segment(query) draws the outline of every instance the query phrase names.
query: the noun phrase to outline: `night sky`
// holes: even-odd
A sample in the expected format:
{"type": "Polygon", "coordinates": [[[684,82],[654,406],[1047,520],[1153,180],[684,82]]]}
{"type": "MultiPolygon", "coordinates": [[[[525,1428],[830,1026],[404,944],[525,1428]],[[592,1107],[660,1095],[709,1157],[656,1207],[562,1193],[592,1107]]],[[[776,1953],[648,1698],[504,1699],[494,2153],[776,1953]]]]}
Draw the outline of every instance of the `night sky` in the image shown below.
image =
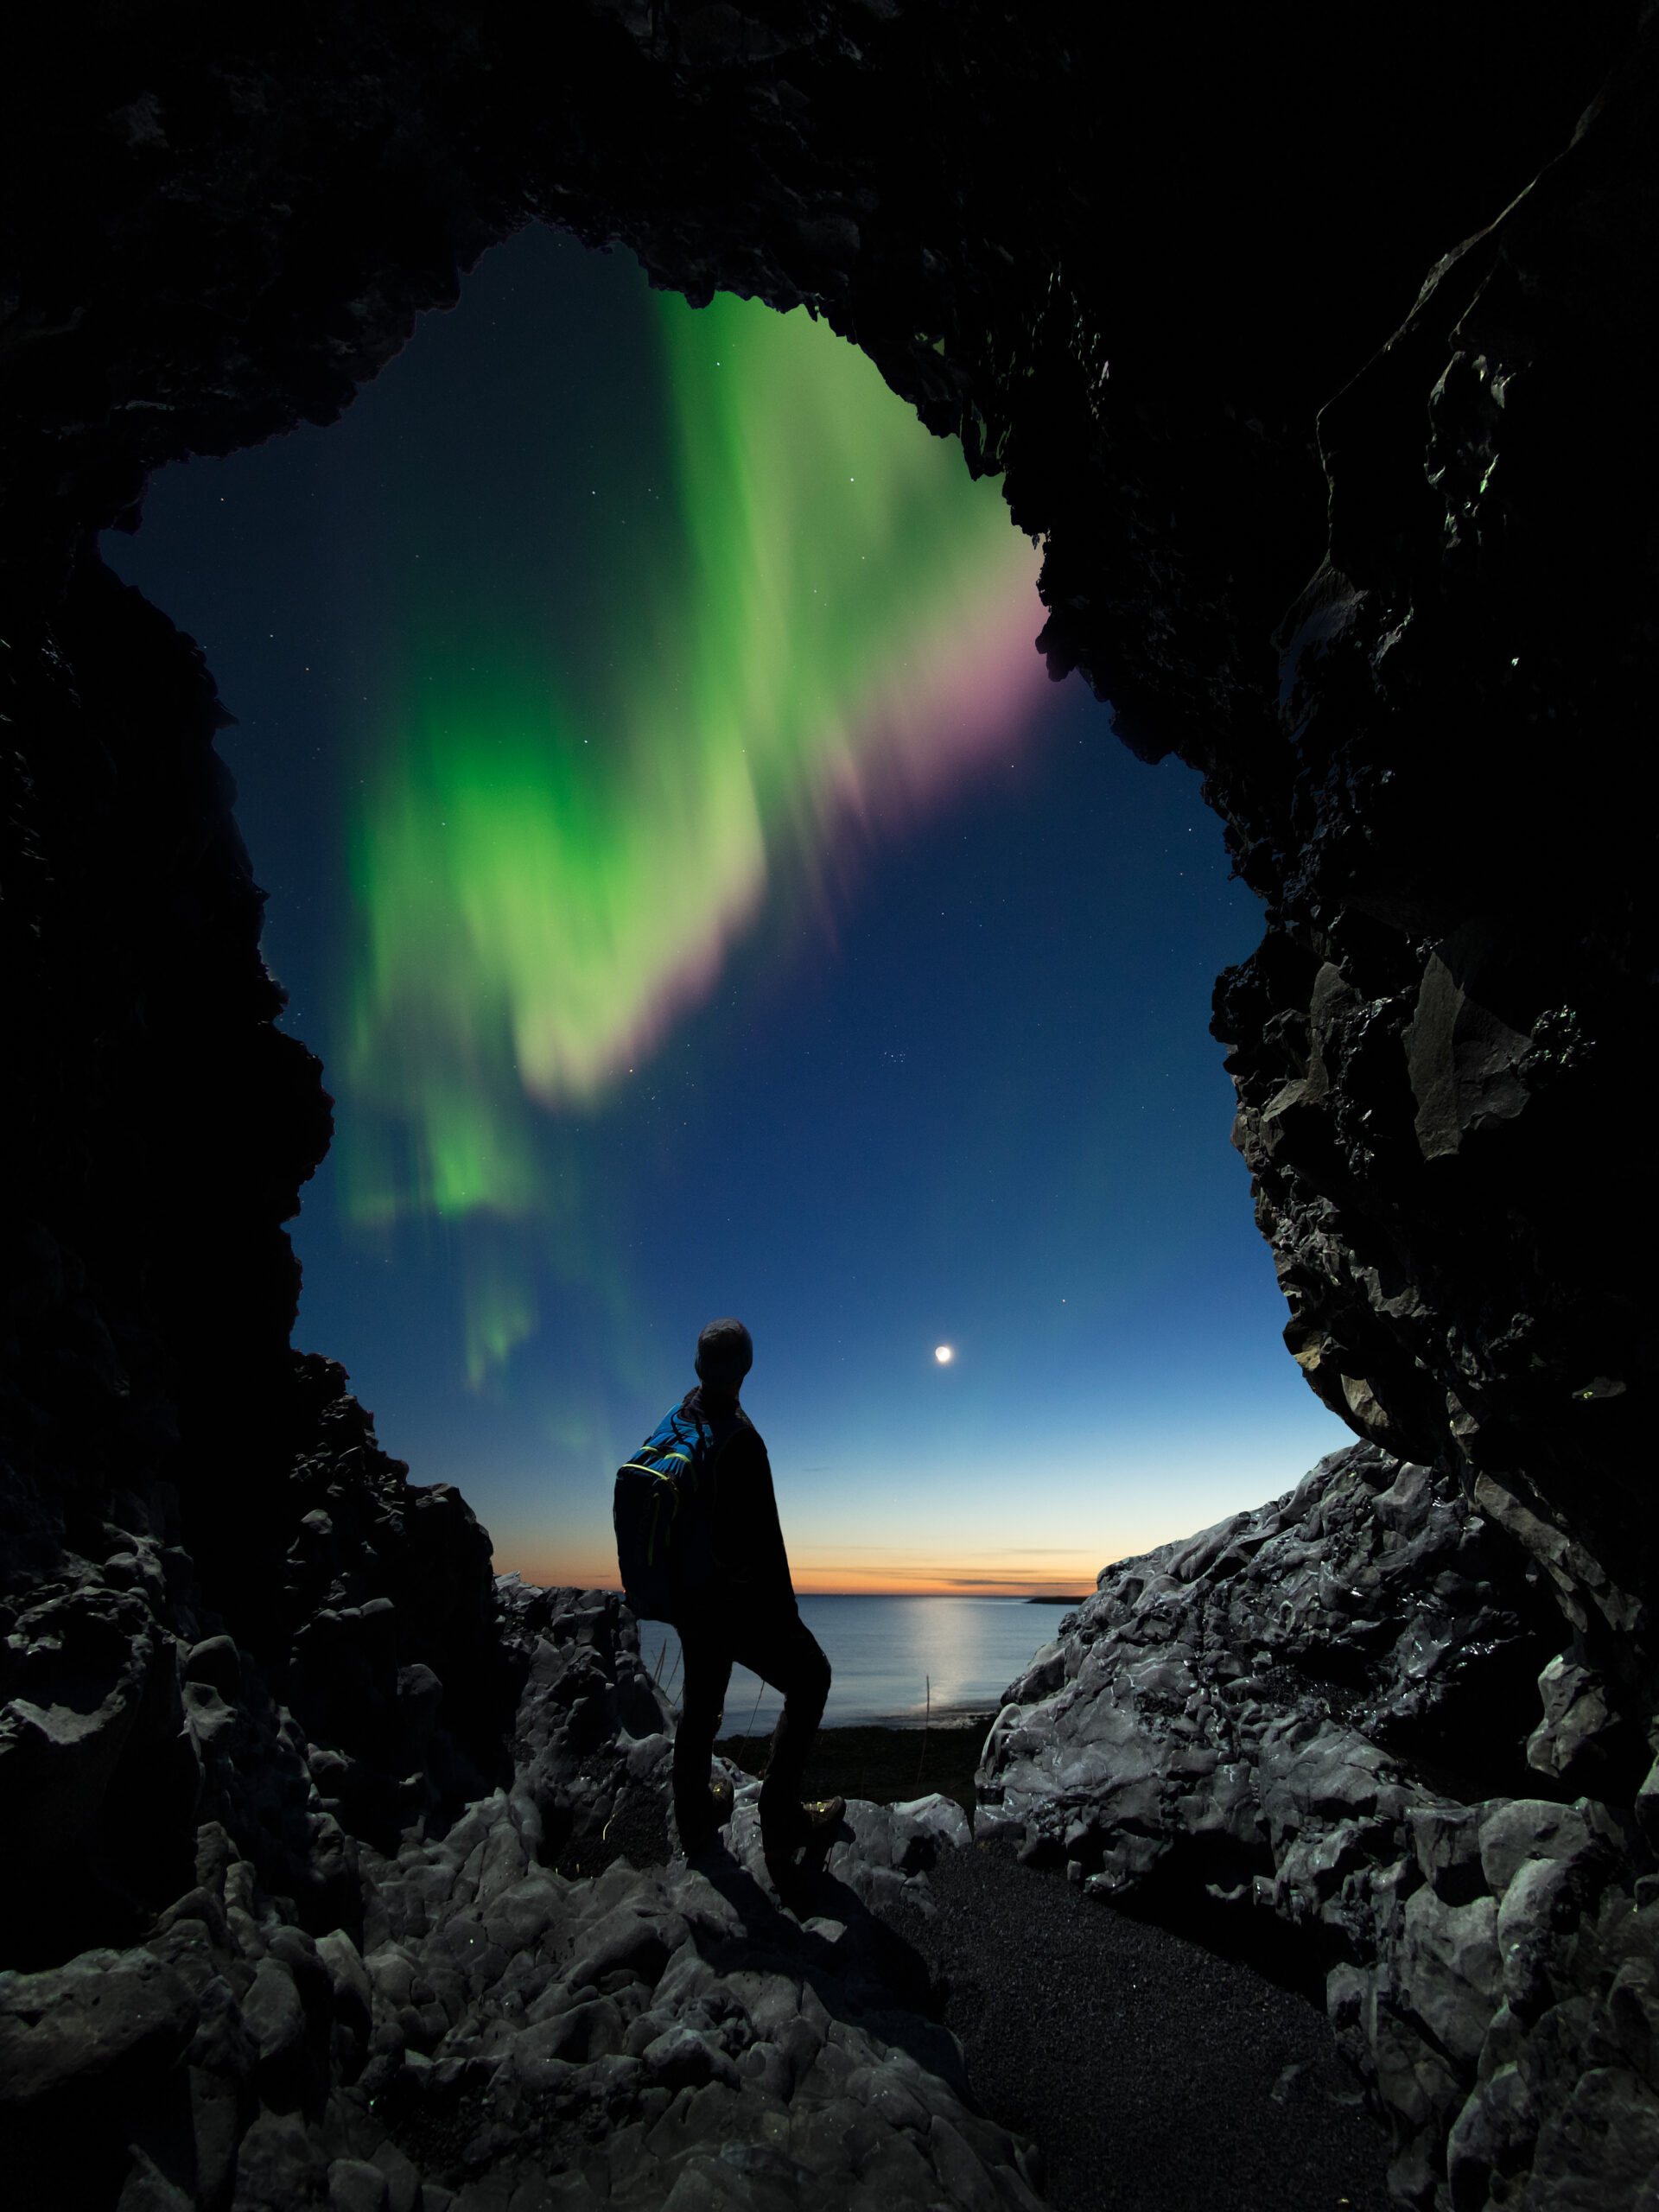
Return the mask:
{"type": "Polygon", "coordinates": [[[757,1341],[745,1402],[769,1444],[798,1588],[1084,1589],[1100,1566],[1283,1491],[1348,1434],[1311,1396],[1279,1340],[1285,1313],[1229,1132],[1233,1096],[1206,1026],[1213,975],[1254,948],[1261,924],[1186,768],[1137,764],[1077,679],[1051,686],[1035,650],[1038,555],[1003,506],[826,326],[722,296],[703,311],[648,289],[636,263],[532,231],[496,251],[337,425],[159,477],[137,537],[105,537],[105,556],[201,643],[237,726],[221,738],[267,910],[265,957],[292,994],[287,1024],[324,1058],[339,1134],[293,1227],[306,1278],[296,1343],[339,1357],[415,1481],[458,1481],[494,1536],[497,1564],[538,1580],[612,1585],[611,1473],[684,1388],[697,1327],[734,1312],[757,1341]]]}

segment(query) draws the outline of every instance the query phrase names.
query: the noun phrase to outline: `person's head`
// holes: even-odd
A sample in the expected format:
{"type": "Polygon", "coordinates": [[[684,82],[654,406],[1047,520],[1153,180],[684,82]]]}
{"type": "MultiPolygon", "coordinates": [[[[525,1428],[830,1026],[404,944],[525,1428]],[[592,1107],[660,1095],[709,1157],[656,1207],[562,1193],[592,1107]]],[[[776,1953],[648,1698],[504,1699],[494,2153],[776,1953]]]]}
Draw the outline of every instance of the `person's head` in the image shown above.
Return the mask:
{"type": "Polygon", "coordinates": [[[753,1343],[748,1331],[740,1320],[727,1317],[709,1323],[699,1334],[694,1365],[707,1396],[736,1399],[743,1380],[753,1364],[753,1343]]]}

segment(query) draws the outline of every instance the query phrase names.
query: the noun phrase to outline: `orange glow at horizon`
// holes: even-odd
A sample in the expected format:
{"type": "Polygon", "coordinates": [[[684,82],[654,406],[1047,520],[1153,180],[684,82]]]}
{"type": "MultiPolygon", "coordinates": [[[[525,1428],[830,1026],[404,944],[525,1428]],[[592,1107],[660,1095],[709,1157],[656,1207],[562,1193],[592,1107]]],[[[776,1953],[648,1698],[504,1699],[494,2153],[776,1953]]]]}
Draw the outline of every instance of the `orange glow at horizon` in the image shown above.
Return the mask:
{"type": "MultiPolygon", "coordinates": [[[[1056,1566],[1009,1567],[992,1559],[950,1560],[900,1554],[880,1560],[853,1560],[810,1554],[791,1563],[791,1576],[797,1596],[844,1594],[897,1595],[941,1594],[1020,1597],[1090,1594],[1105,1560],[1080,1553],[1059,1555],[1056,1566]]],[[[581,1549],[558,1550],[505,1541],[496,1550],[495,1572],[518,1571],[527,1584],[616,1591],[620,1586],[614,1554],[581,1549]]]]}

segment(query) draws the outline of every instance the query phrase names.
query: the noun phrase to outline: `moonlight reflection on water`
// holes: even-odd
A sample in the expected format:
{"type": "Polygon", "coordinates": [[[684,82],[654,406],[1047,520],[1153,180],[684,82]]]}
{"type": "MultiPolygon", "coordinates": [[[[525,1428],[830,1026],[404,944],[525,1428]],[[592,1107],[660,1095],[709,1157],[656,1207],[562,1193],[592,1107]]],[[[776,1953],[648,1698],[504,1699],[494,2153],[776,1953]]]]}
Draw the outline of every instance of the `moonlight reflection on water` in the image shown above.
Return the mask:
{"type": "MultiPolygon", "coordinates": [[[[1003,1690],[1026,1669],[1036,1649],[1053,1635],[1066,1608],[1005,1597],[805,1595],[798,1600],[801,1618],[828,1654],[834,1676],[823,1720],[828,1726],[885,1722],[920,1725],[929,1702],[935,1722],[966,1712],[991,1713],[1001,1706],[1003,1690]]],[[[734,1731],[763,1730],[774,1725],[782,1705],[778,1694],[743,1668],[734,1669],[723,1727],[734,1731]]],[[[674,1630],[655,1621],[640,1624],[646,1668],[678,1698],[679,1645],[674,1630]]]]}

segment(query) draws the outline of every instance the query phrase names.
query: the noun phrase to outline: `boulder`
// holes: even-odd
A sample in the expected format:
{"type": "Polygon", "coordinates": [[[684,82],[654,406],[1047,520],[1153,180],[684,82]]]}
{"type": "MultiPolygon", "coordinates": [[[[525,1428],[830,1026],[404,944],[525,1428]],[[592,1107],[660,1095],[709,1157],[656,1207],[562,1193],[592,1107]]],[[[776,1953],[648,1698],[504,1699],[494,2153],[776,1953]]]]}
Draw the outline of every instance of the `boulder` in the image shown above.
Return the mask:
{"type": "Polygon", "coordinates": [[[0,1972],[0,2105],[26,2106],[72,2082],[92,2082],[135,2060],[165,2068],[185,2050],[195,2026],[198,2004],[188,1984],[175,1970],[143,1948],[127,1952],[87,1951],[59,1969],[34,1974],[0,1972]]]}
{"type": "Polygon", "coordinates": [[[1395,2138],[1391,2184],[1404,2200],[1478,2205],[1532,2165],[1538,2145],[1587,2142],[1578,2114],[1594,2103],[1636,2164],[1646,2126],[1649,2033],[1643,1999],[1656,1955],[1655,1909],[1637,1903],[1646,1852],[1637,1821],[1595,1800],[1538,1797],[1539,1731],[1586,1714],[1587,1682],[1554,1660],[1541,1670],[1546,1721],[1531,1722],[1532,1657],[1554,1625],[1519,1556],[1471,1511],[1456,1480],[1360,1443],[1323,1460],[1290,1497],[1102,1573],[1097,1594],[1063,1623],[1058,1646],[1012,1687],[984,1748],[975,1832],[1075,1868],[1094,1893],[1151,1910],[1196,1935],[1301,1969],[1311,1991],[1322,1986],[1338,2037],[1389,2117],[1395,2138]],[[1495,1682],[1477,1758],[1459,1775],[1471,1688],[1495,1682]]]}

